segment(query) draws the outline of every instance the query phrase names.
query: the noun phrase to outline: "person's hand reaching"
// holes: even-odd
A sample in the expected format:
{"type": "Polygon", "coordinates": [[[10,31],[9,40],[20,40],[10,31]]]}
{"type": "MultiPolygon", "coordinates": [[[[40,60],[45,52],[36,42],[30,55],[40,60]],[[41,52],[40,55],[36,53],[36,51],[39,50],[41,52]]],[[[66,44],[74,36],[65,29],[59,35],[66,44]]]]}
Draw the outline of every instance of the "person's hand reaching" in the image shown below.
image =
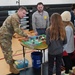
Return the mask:
{"type": "Polygon", "coordinates": [[[28,41],[29,37],[25,36],[27,37],[22,37],[17,40],[21,41],[28,41]]]}
{"type": "Polygon", "coordinates": [[[28,41],[29,37],[28,35],[26,38],[25,36],[23,40],[25,41],[28,41]]]}
{"type": "Polygon", "coordinates": [[[36,33],[35,31],[35,35],[38,35],[37,31],[36,33]]]}

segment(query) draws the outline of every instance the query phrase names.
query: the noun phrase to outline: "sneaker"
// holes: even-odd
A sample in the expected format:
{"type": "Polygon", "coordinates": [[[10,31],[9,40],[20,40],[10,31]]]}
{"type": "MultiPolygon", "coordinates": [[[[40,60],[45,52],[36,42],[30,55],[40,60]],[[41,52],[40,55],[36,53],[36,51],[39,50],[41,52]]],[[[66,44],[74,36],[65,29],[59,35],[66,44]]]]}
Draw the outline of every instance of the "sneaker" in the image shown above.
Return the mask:
{"type": "Polygon", "coordinates": [[[70,75],[65,73],[64,73],[64,75],[70,75]]]}
{"type": "Polygon", "coordinates": [[[69,70],[69,73],[73,73],[73,70],[69,70]]]}
{"type": "Polygon", "coordinates": [[[73,72],[75,75],[75,65],[74,67],[72,67],[73,72]]]}
{"type": "Polygon", "coordinates": [[[61,74],[63,75],[65,72],[65,70],[61,71],[61,74]]]}
{"type": "MultiPolygon", "coordinates": [[[[64,75],[65,71],[64,69],[62,72],[61,70],[61,75],[64,75]]],[[[55,75],[57,74],[52,74],[55,75]]]]}

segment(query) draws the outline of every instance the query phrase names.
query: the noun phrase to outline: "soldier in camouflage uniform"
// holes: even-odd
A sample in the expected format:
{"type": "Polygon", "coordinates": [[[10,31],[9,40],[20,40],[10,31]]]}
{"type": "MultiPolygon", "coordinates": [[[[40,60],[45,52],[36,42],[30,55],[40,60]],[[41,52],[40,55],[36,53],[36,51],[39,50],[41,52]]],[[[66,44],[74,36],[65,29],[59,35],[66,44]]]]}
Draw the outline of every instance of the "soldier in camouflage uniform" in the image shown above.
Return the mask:
{"type": "Polygon", "coordinates": [[[12,46],[11,48],[12,44],[12,37],[14,33],[17,33],[22,36],[25,37],[25,41],[28,37],[27,34],[24,33],[19,27],[20,23],[20,19],[22,19],[26,14],[26,8],[24,7],[20,7],[16,13],[7,17],[0,29],[0,45],[2,49],[2,51],[4,55],[4,57],[7,63],[8,63],[10,67],[10,71],[15,74],[19,73],[19,71],[12,65],[14,64],[12,54],[13,50],[12,52],[12,46]]]}

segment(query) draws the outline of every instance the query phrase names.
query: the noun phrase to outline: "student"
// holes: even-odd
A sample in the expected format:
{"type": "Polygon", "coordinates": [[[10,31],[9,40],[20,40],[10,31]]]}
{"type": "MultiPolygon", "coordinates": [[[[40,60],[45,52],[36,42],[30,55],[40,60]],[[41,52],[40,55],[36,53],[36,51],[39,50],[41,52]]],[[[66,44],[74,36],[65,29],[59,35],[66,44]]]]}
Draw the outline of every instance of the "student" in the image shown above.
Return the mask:
{"type": "Polygon", "coordinates": [[[12,38],[14,33],[17,33],[25,38],[22,39],[26,41],[27,39],[28,41],[28,35],[23,32],[19,27],[20,23],[20,19],[21,19],[26,15],[26,11],[27,11],[25,7],[20,7],[17,12],[12,15],[8,16],[4,22],[3,23],[2,27],[0,29],[0,45],[2,49],[2,51],[4,55],[5,61],[6,59],[7,65],[8,63],[10,68],[10,72],[11,72],[15,74],[18,74],[19,72],[14,66],[14,62],[13,58],[12,53],[13,52],[11,46],[12,48],[12,38]]]}
{"type": "Polygon", "coordinates": [[[72,22],[71,24],[71,15],[69,11],[64,11],[61,15],[65,28],[66,32],[67,42],[64,46],[63,52],[64,50],[63,54],[63,58],[65,66],[65,75],[69,75],[70,70],[72,70],[72,66],[73,66],[71,58],[73,54],[74,50],[74,33],[73,35],[74,31],[73,33],[74,29],[74,26],[72,22]]]}
{"type": "Polygon", "coordinates": [[[50,22],[51,23],[50,27],[47,28],[46,33],[46,42],[48,46],[48,75],[53,75],[53,71],[54,61],[56,62],[56,75],[61,75],[61,70],[62,60],[63,46],[66,42],[66,34],[65,29],[63,25],[63,22],[61,17],[60,14],[56,13],[54,13],[51,15],[50,22]],[[54,60],[55,59],[57,60],[54,60]]]}
{"type": "Polygon", "coordinates": [[[42,2],[39,2],[37,5],[37,11],[33,13],[32,18],[32,24],[33,30],[34,30],[36,35],[39,34],[37,35],[45,34],[46,29],[49,25],[49,15],[47,11],[44,11],[44,6],[42,2]]]}

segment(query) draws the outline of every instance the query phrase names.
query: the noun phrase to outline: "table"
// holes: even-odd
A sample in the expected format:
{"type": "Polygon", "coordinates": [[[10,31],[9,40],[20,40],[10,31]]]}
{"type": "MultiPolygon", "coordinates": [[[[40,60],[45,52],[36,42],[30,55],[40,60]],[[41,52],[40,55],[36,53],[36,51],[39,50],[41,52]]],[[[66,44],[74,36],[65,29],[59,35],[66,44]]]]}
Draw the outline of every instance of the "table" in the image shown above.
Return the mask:
{"type": "MultiPolygon", "coordinates": [[[[34,39],[35,41],[31,41],[31,38],[30,41],[27,42],[21,41],[21,44],[23,48],[23,56],[25,60],[25,52],[24,50],[26,46],[27,48],[31,48],[36,50],[40,50],[42,54],[42,52],[44,53],[44,62],[45,62],[45,50],[48,48],[48,45],[46,43],[45,39],[42,40],[41,38],[45,35],[41,35],[42,37],[40,38],[41,40],[40,41],[37,41],[37,39],[34,39],[34,38],[37,38],[37,37],[34,37],[34,38],[32,37],[33,39],[32,40],[34,39]],[[31,42],[34,44],[31,44],[31,42]],[[35,44],[37,44],[35,45],[35,44]]],[[[42,75],[42,69],[44,69],[42,68],[42,64],[41,64],[41,75],[42,75]]],[[[42,56],[41,59],[42,59],[42,56]]],[[[42,63],[42,60],[41,60],[42,63]]],[[[40,36],[39,36],[40,37],[40,36]]]]}
{"type": "MultiPolygon", "coordinates": [[[[42,44],[38,45],[31,49],[35,49],[35,50],[38,50],[44,53],[44,62],[45,62],[45,49],[47,49],[48,48],[48,45],[46,43],[43,42],[42,44]]],[[[27,48],[30,48],[22,42],[21,42],[21,44],[23,48],[23,53],[24,53],[24,50],[26,46],[27,48]]],[[[31,48],[31,47],[30,47],[31,48]]],[[[25,55],[24,55],[25,56],[25,55]]]]}

